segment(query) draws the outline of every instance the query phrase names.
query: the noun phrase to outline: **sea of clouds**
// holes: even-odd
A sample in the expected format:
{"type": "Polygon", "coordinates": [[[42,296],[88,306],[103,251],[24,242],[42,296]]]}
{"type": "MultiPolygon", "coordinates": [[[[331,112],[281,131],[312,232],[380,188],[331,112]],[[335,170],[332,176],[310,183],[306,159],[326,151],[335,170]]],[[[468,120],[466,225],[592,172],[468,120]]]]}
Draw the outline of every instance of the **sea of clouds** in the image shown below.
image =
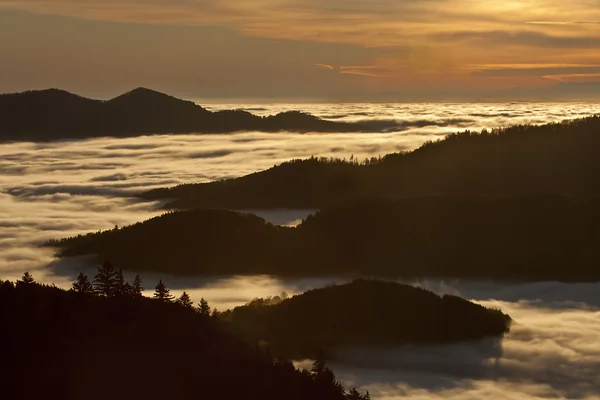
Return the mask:
{"type": "MultiPolygon", "coordinates": [[[[67,287],[80,270],[94,275],[94,257],[57,260],[52,249],[39,247],[47,240],[126,225],[159,215],[158,203],[140,201],[133,196],[151,188],[234,177],[261,170],[290,159],[313,156],[364,158],[413,149],[428,140],[436,140],[449,133],[468,129],[475,130],[525,123],[542,123],[595,114],[600,107],[588,104],[398,104],[210,105],[209,109],[240,108],[263,115],[294,109],[300,109],[331,120],[359,122],[374,129],[374,133],[346,134],[241,133],[228,135],[160,135],[125,139],[103,138],[76,141],[0,143],[0,279],[18,279],[24,271],[31,271],[37,280],[67,287]]],[[[503,310],[515,319],[511,333],[501,342],[486,342],[436,348],[364,349],[339,349],[340,363],[333,365],[344,384],[370,390],[374,398],[389,399],[411,398],[424,399],[558,399],[567,398],[600,399],[600,284],[567,284],[548,282],[524,285],[501,285],[483,282],[411,282],[441,293],[451,292],[503,310]]],[[[224,309],[245,303],[255,297],[275,295],[285,290],[291,294],[342,280],[338,279],[284,280],[268,276],[189,279],[165,275],[145,274],[146,287],[150,288],[162,277],[176,294],[187,290],[195,301],[204,296],[214,306],[224,309]]],[[[254,211],[278,224],[295,224],[313,210],[254,211]]]]}

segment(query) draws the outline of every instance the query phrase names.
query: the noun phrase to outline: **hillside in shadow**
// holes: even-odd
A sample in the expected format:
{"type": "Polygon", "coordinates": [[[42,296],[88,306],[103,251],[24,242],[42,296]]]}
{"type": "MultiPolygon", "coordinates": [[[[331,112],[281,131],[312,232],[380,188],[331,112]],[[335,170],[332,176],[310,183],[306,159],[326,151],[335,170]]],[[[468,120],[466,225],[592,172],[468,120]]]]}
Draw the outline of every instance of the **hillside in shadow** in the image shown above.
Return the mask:
{"type": "Polygon", "coordinates": [[[219,399],[366,400],[370,397],[354,390],[347,393],[322,361],[312,371],[298,370],[284,358],[276,358],[253,342],[234,334],[227,323],[221,322],[217,312],[210,315],[207,303],[202,301],[197,309],[183,294],[176,302],[169,296],[166,287],[160,282],[152,299],[119,290],[114,269],[101,268],[93,286],[81,275],[71,291],[37,284],[27,272],[18,283],[0,281],[0,341],[4,344],[2,354],[3,371],[0,377],[3,399],[34,399],[49,398],[82,400],[109,399],[182,399],[205,398],[219,399]],[[107,291],[109,280],[114,290],[107,291]]]}
{"type": "Polygon", "coordinates": [[[257,131],[272,132],[281,131],[304,132],[357,132],[365,129],[357,124],[326,121],[305,113],[294,111],[281,113],[273,116],[262,117],[240,110],[231,110],[211,112],[190,101],[185,101],[146,88],[139,88],[107,101],[87,99],[62,90],[54,89],[0,95],[0,141],[76,139],[104,136],[121,137],[130,137],[151,134],[186,133],[224,133],[240,131],[257,131]]]}
{"type": "Polygon", "coordinates": [[[600,198],[584,198],[546,195],[542,196],[500,197],[488,196],[466,197],[419,197],[394,200],[368,200],[349,202],[326,208],[307,218],[296,228],[275,226],[256,216],[231,211],[203,209],[173,212],[124,228],[50,241],[46,244],[56,247],[60,256],[95,254],[101,259],[110,259],[120,266],[138,271],[156,271],[188,275],[213,276],[235,274],[271,274],[282,276],[360,275],[364,276],[421,277],[447,277],[520,281],[547,280],[570,281],[599,281],[597,239],[600,235],[600,198]]]}
{"type": "Polygon", "coordinates": [[[266,341],[279,352],[295,357],[313,357],[321,349],[331,349],[341,346],[397,346],[407,344],[443,344],[482,339],[488,337],[500,337],[509,330],[511,318],[500,311],[488,309],[459,297],[447,295],[441,297],[429,291],[398,283],[372,280],[357,280],[351,283],[312,290],[288,299],[257,299],[244,306],[236,308],[221,315],[222,319],[230,321],[247,336],[266,341]]]}
{"type": "Polygon", "coordinates": [[[522,125],[478,133],[468,131],[450,135],[440,141],[430,142],[411,152],[391,154],[362,161],[344,161],[335,159],[317,158],[290,161],[261,172],[239,178],[200,184],[184,184],[172,188],[156,189],[140,195],[149,200],[165,199],[173,200],[165,206],[174,209],[202,207],[245,209],[252,208],[320,208],[350,199],[365,198],[400,198],[410,196],[446,196],[558,194],[584,196],[600,196],[600,116],[536,126],[522,125]]]}

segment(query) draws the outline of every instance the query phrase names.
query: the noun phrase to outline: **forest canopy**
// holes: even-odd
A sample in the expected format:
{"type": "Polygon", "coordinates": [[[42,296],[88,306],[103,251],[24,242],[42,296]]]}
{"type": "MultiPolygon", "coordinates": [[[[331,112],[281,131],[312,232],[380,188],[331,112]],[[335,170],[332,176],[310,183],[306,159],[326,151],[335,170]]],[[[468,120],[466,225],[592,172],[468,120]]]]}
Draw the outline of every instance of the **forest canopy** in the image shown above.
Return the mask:
{"type": "Polygon", "coordinates": [[[270,399],[313,400],[367,400],[371,397],[354,389],[346,391],[321,357],[317,358],[311,371],[296,369],[290,361],[282,357],[275,357],[250,339],[236,335],[227,323],[203,311],[202,304],[196,309],[185,303],[183,294],[175,303],[162,296],[168,290],[162,281],[157,284],[154,298],[139,296],[134,292],[119,291],[119,274],[109,262],[100,267],[91,287],[84,284],[90,280],[81,273],[75,282],[73,290],[65,291],[54,286],[38,284],[28,272],[16,283],[0,280],[0,342],[7,344],[2,351],[3,372],[0,377],[3,399],[24,399],[59,398],[78,400],[166,399],[179,400],[197,398],[265,400],[270,399]]]}
{"type": "Polygon", "coordinates": [[[511,318],[498,310],[492,310],[452,295],[439,296],[429,291],[400,283],[371,280],[357,280],[350,283],[311,290],[302,294],[275,302],[254,301],[224,314],[221,318],[228,320],[245,334],[268,342],[274,349],[294,357],[312,357],[320,349],[332,349],[339,346],[388,346],[408,344],[439,344],[481,339],[487,337],[500,337],[509,330],[511,318]]]}
{"type": "Polygon", "coordinates": [[[600,279],[596,238],[600,236],[600,198],[585,198],[547,195],[508,197],[481,196],[467,197],[418,197],[393,200],[366,200],[349,202],[326,208],[307,218],[296,228],[275,226],[254,215],[224,210],[201,209],[172,212],[127,227],[51,241],[46,245],[55,246],[61,256],[93,254],[135,271],[153,271],[189,275],[212,276],[231,274],[272,274],[282,276],[308,276],[341,275],[411,277],[450,277],[479,279],[526,280],[596,281],[600,279]]]}
{"type": "Polygon", "coordinates": [[[600,116],[584,118],[542,125],[520,125],[480,132],[468,131],[452,134],[439,141],[426,143],[414,151],[391,154],[379,158],[346,160],[319,158],[289,161],[266,170],[238,178],[199,184],[185,184],[169,188],[156,189],[143,193],[141,197],[149,200],[166,199],[171,200],[165,208],[180,209],[200,207],[242,209],[285,208],[321,208],[345,201],[366,198],[384,198],[391,199],[426,196],[513,196],[549,194],[584,196],[600,196],[600,156],[600,116]]]}

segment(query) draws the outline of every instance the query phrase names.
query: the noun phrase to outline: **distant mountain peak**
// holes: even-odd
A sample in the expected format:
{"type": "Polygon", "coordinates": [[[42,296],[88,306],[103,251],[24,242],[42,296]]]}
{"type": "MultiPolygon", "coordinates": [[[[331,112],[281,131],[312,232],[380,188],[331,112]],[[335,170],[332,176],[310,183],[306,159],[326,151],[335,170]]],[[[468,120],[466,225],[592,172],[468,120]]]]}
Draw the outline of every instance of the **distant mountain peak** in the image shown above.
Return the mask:
{"type": "Polygon", "coordinates": [[[172,100],[185,101],[180,99],[176,99],[176,98],[166,94],[155,90],[142,87],[139,87],[116,97],[108,101],[122,100],[127,99],[157,98],[170,99],[172,100]]]}

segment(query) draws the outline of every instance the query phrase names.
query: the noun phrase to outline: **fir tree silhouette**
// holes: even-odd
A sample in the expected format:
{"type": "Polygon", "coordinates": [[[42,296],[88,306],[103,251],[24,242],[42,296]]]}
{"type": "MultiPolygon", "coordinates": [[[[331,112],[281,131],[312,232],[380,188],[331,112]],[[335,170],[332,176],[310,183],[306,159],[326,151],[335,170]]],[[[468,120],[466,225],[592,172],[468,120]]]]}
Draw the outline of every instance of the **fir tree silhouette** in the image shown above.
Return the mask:
{"type": "Polygon", "coordinates": [[[165,302],[172,302],[174,298],[170,293],[170,291],[166,286],[161,279],[156,286],[154,296],[153,294],[154,299],[165,302]]]}
{"type": "Polygon", "coordinates": [[[122,268],[120,268],[116,271],[115,276],[115,286],[114,295],[117,296],[121,297],[127,295],[128,293],[126,290],[124,277],[122,268]]]}
{"type": "Polygon", "coordinates": [[[29,272],[25,272],[20,281],[16,282],[19,284],[19,283],[26,284],[31,284],[35,282],[34,278],[32,276],[29,272]]]}
{"type": "Polygon", "coordinates": [[[177,299],[177,303],[183,306],[188,308],[192,308],[193,307],[193,303],[191,300],[189,295],[184,291],[181,296],[177,299]]]}
{"type": "Polygon", "coordinates": [[[210,306],[209,306],[207,301],[203,298],[202,297],[197,307],[197,311],[202,315],[209,316],[211,311],[210,306]]]}
{"type": "Polygon", "coordinates": [[[99,294],[106,297],[113,297],[115,293],[116,283],[116,272],[114,268],[110,262],[106,261],[99,267],[94,279],[94,290],[99,294]]]}
{"type": "Polygon", "coordinates": [[[132,289],[132,295],[135,297],[142,297],[142,292],[144,289],[142,286],[142,280],[139,274],[136,274],[136,275],[133,282],[132,289]]]}
{"type": "Polygon", "coordinates": [[[73,291],[83,294],[92,294],[94,291],[93,285],[89,281],[87,275],[82,272],[80,272],[77,278],[73,283],[72,287],[73,291]]]}

